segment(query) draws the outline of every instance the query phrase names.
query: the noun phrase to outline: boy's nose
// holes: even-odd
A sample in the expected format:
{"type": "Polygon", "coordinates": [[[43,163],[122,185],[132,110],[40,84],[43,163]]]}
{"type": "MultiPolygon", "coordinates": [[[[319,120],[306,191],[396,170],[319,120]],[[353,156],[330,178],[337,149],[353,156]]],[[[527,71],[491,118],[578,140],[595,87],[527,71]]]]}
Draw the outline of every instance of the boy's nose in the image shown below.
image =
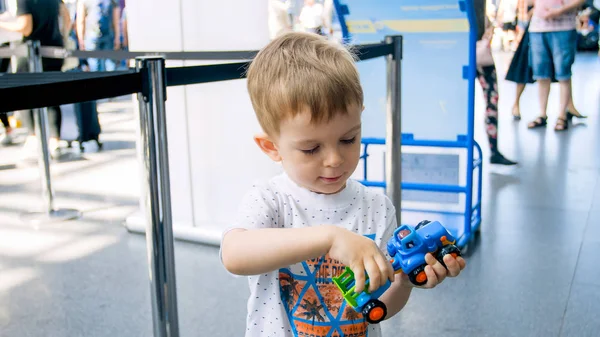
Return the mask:
{"type": "Polygon", "coordinates": [[[339,167],[344,161],[343,157],[341,155],[338,150],[332,150],[334,151],[329,151],[325,159],[324,166],[329,167],[339,167]]]}

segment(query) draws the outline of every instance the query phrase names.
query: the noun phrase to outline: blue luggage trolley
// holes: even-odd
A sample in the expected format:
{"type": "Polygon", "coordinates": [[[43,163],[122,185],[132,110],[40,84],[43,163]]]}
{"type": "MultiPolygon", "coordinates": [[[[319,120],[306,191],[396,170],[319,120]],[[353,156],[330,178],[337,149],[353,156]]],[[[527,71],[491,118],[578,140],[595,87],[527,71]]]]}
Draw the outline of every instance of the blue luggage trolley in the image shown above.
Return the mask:
{"type": "MultiPolygon", "coordinates": [[[[474,98],[476,71],[475,50],[477,36],[473,0],[428,0],[334,0],[345,44],[379,43],[388,35],[403,35],[402,84],[402,223],[414,225],[423,220],[439,221],[456,237],[458,246],[464,250],[480,229],[481,216],[482,150],[474,140],[474,98]]],[[[358,63],[365,94],[366,109],[363,115],[362,164],[355,176],[366,186],[386,188],[383,160],[374,159],[385,147],[385,62],[381,58],[358,63]]]]}

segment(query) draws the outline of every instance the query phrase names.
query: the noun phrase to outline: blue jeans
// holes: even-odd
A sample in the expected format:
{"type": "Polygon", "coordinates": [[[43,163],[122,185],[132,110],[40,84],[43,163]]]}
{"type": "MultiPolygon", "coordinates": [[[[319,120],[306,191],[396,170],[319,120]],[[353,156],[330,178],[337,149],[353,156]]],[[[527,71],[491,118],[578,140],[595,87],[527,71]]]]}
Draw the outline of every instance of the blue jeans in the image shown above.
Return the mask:
{"type": "Polygon", "coordinates": [[[544,32],[530,32],[530,52],[531,64],[533,72],[533,79],[538,80],[551,79],[553,70],[557,81],[565,81],[570,79],[572,75],[571,69],[575,59],[577,35],[575,30],[568,31],[544,32]]]}
{"type": "MultiPolygon", "coordinates": [[[[114,50],[114,36],[109,35],[95,38],[90,38],[85,40],[85,46],[86,50],[92,51],[97,50],[114,50]]],[[[92,71],[114,71],[116,67],[116,63],[112,60],[106,59],[102,59],[88,58],[87,61],[91,72],[92,71]]]]}

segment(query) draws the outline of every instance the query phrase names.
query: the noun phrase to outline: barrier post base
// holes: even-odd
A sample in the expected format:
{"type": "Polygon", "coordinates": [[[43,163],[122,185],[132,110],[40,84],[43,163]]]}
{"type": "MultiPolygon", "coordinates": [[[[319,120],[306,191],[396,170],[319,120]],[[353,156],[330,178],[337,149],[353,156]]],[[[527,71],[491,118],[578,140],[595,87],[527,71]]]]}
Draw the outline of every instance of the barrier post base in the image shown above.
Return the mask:
{"type": "Polygon", "coordinates": [[[54,223],[60,222],[64,221],[77,219],[81,217],[81,212],[75,209],[55,209],[48,212],[32,212],[22,213],[20,217],[21,221],[32,225],[36,225],[54,223]]]}

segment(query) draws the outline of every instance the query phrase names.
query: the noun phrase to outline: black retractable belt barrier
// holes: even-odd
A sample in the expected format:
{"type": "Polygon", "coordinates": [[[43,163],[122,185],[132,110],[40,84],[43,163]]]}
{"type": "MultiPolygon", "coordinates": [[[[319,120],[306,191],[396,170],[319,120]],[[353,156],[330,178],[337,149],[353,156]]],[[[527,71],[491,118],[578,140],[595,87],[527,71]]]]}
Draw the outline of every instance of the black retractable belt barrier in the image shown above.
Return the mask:
{"type": "Polygon", "coordinates": [[[131,71],[98,72],[63,73],[55,72],[49,72],[34,74],[9,74],[0,76],[0,113],[24,109],[29,109],[96,100],[132,94],[141,91],[141,75],[133,70],[131,71]]]}
{"type": "Polygon", "coordinates": [[[101,50],[91,51],[69,50],[64,48],[54,47],[42,47],[41,52],[42,56],[48,58],[55,58],[62,59],[71,57],[80,58],[96,58],[103,59],[124,60],[133,59],[146,56],[159,56],[171,60],[209,60],[213,61],[220,60],[251,60],[259,51],[222,51],[180,52],[135,52],[115,50],[101,50]]]}
{"type": "Polygon", "coordinates": [[[244,78],[249,62],[245,62],[241,63],[229,63],[214,65],[208,65],[189,67],[167,68],[167,86],[175,86],[196,84],[239,79],[244,78]]]}
{"type": "Polygon", "coordinates": [[[394,51],[394,45],[386,43],[379,43],[381,44],[359,45],[354,47],[356,53],[360,61],[363,61],[380,57],[389,55],[393,55],[394,51]]]}

